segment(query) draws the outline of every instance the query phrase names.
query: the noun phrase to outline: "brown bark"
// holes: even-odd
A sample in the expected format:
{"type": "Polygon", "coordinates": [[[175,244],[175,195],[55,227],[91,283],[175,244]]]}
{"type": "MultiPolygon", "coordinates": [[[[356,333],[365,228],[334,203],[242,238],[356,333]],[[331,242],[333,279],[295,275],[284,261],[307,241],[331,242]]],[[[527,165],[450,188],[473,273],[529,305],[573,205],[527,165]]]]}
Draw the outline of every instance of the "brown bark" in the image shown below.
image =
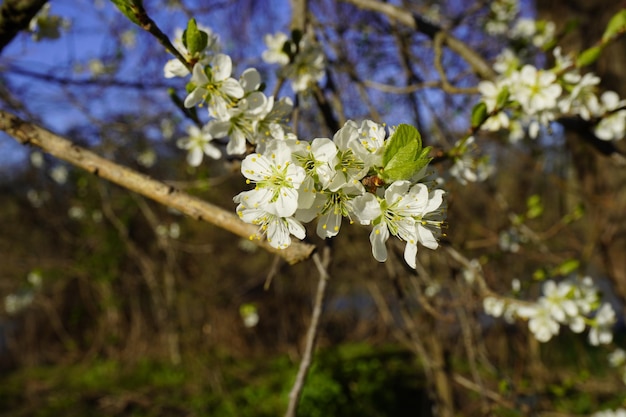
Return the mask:
{"type": "Polygon", "coordinates": [[[48,0],[4,0],[0,8],[0,54],[5,46],[9,44],[21,30],[27,28],[31,20],[48,0]]]}

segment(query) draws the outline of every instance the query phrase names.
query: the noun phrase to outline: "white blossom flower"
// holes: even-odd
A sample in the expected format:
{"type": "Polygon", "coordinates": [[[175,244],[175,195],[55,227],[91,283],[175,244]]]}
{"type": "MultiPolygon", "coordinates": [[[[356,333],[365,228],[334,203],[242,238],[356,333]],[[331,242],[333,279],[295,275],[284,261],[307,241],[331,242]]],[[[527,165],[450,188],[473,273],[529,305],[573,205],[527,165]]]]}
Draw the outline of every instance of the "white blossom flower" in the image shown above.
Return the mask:
{"type": "Polygon", "coordinates": [[[490,3],[490,10],[489,17],[485,25],[485,30],[491,35],[501,35],[505,34],[519,11],[519,5],[517,0],[497,0],[490,3]]]}
{"type": "MultiPolygon", "coordinates": [[[[193,60],[203,65],[208,65],[211,57],[220,50],[219,40],[219,36],[213,33],[213,31],[208,27],[201,24],[197,24],[198,29],[206,33],[207,35],[207,45],[204,51],[199,52],[196,56],[192,56],[184,45],[182,39],[184,32],[182,28],[176,28],[172,44],[185,59],[189,62],[193,60]]],[[[185,77],[190,73],[187,67],[179,59],[169,59],[164,67],[164,78],[185,77]]]]}
{"type": "Polygon", "coordinates": [[[231,77],[232,67],[232,63],[231,58],[227,55],[219,53],[215,55],[211,60],[209,67],[205,68],[202,64],[196,63],[193,68],[193,73],[191,82],[195,87],[187,97],[184,102],[185,107],[189,108],[201,103],[208,101],[211,108],[222,107],[226,107],[236,99],[241,99],[244,95],[244,90],[237,80],[231,77]]]}
{"type": "MultiPolygon", "coordinates": [[[[295,55],[292,62],[289,62],[289,56],[282,51],[282,46],[284,43],[282,35],[277,34],[278,38],[271,38],[272,46],[264,58],[268,63],[268,59],[275,62],[281,63],[283,66],[280,71],[280,75],[291,80],[292,89],[297,93],[305,91],[313,84],[320,81],[323,77],[325,73],[325,58],[321,46],[309,35],[304,35],[300,41],[296,50],[292,51],[295,55]],[[281,49],[278,51],[278,44],[282,41],[281,49]],[[284,61],[286,56],[287,62],[284,61]]],[[[265,39],[267,44],[268,38],[265,39]]]]}
{"type": "Polygon", "coordinates": [[[600,139],[605,140],[618,140],[623,138],[626,133],[626,100],[620,100],[618,95],[613,91],[605,91],[600,98],[600,105],[596,108],[594,112],[596,116],[602,116],[600,122],[595,126],[594,131],[595,135],[600,139]]]}
{"type": "Polygon", "coordinates": [[[264,41],[268,49],[262,53],[262,57],[265,62],[270,63],[277,63],[281,65],[287,65],[289,62],[289,55],[286,54],[283,48],[285,44],[288,40],[288,36],[280,31],[275,34],[266,34],[264,37],[264,41]]]}
{"type": "Polygon", "coordinates": [[[619,367],[625,364],[626,364],[626,351],[620,348],[617,348],[612,352],[608,355],[608,359],[611,366],[614,367],[619,367]]]}
{"type": "Polygon", "coordinates": [[[370,236],[374,258],[380,262],[384,262],[387,258],[386,242],[391,234],[406,242],[404,257],[408,265],[415,269],[418,240],[423,245],[432,249],[438,246],[436,238],[426,218],[429,213],[437,210],[441,204],[443,192],[430,195],[426,185],[419,183],[413,185],[408,181],[395,181],[384,191],[384,200],[370,193],[366,193],[354,199],[353,203],[354,213],[362,224],[375,224],[370,236]]]}
{"type": "Polygon", "coordinates": [[[509,124],[509,119],[507,114],[501,108],[497,109],[497,103],[499,95],[506,89],[508,89],[505,81],[499,81],[495,83],[490,81],[482,81],[478,84],[478,88],[481,94],[481,99],[486,105],[488,114],[498,110],[495,114],[491,115],[481,126],[481,129],[491,131],[497,131],[503,128],[507,128],[509,124]]]}
{"type": "Polygon", "coordinates": [[[83,207],[79,206],[73,206],[69,208],[68,213],[68,217],[69,217],[74,220],[80,220],[84,218],[85,216],[85,211],[83,207]]]}
{"type": "Polygon", "coordinates": [[[30,161],[33,166],[37,168],[42,168],[45,162],[43,153],[38,151],[32,151],[30,155],[30,161]]]}
{"type": "Polygon", "coordinates": [[[559,333],[559,323],[554,318],[551,313],[551,307],[543,303],[537,303],[533,305],[525,305],[518,308],[516,313],[520,317],[528,319],[528,325],[530,330],[538,341],[542,342],[546,342],[559,333]]]}
{"type": "Polygon", "coordinates": [[[157,160],[157,154],[154,150],[149,148],[143,151],[138,155],[136,159],[138,164],[146,168],[148,168],[153,167],[157,160]]]}
{"type": "Polygon", "coordinates": [[[488,296],[483,299],[483,308],[486,314],[495,317],[501,317],[504,312],[505,306],[504,301],[496,297],[488,296]]]}
{"type": "Polygon", "coordinates": [[[361,123],[356,131],[356,136],[353,132],[350,136],[351,140],[348,145],[352,148],[354,152],[365,164],[368,168],[381,165],[384,149],[386,135],[386,131],[385,127],[370,120],[366,120],[361,123]]]}
{"type": "Polygon", "coordinates": [[[469,137],[463,142],[460,141],[455,144],[455,149],[461,155],[453,157],[454,163],[449,172],[451,176],[455,178],[460,183],[464,185],[470,182],[481,182],[486,180],[494,171],[494,167],[490,164],[488,156],[476,158],[471,152],[474,148],[474,137],[469,137]]]}
{"type": "Polygon", "coordinates": [[[511,77],[510,90],[512,98],[519,102],[525,112],[531,116],[540,112],[553,109],[557,105],[557,100],[561,94],[562,88],[557,82],[557,77],[553,72],[540,70],[531,65],[525,65],[519,72],[515,72],[511,77]]]}
{"type": "Polygon", "coordinates": [[[259,231],[249,238],[254,239],[254,238],[261,239],[262,235],[265,235],[269,244],[274,248],[285,249],[291,244],[290,234],[300,239],[304,239],[306,233],[303,225],[297,220],[290,216],[280,216],[269,212],[262,208],[256,208],[248,205],[246,200],[249,193],[254,190],[250,191],[241,193],[233,199],[239,204],[236,210],[240,218],[245,222],[259,226],[259,231]]]}
{"type": "Polygon", "coordinates": [[[213,121],[216,137],[222,137],[229,136],[229,141],[227,145],[226,150],[229,155],[246,153],[246,141],[253,142],[259,118],[263,117],[268,113],[271,108],[271,104],[268,99],[262,92],[255,91],[238,101],[236,106],[232,106],[228,107],[222,106],[210,109],[210,114],[218,120],[213,121]]]}
{"type": "Polygon", "coordinates": [[[613,336],[612,328],[616,321],[616,315],[614,310],[610,304],[605,303],[598,309],[589,333],[589,341],[592,345],[597,346],[601,344],[607,344],[612,342],[613,336]]]}
{"type": "Polygon", "coordinates": [[[520,59],[510,48],[505,48],[496,58],[493,67],[496,72],[505,76],[509,76],[516,70],[520,67],[520,59]]]}
{"type": "Polygon", "coordinates": [[[562,113],[567,113],[571,112],[575,114],[579,114],[583,119],[588,120],[592,117],[592,111],[596,110],[598,101],[595,95],[595,90],[600,81],[600,79],[592,73],[586,73],[575,82],[570,92],[559,101],[559,108],[562,113]]]}
{"type": "Polygon", "coordinates": [[[510,31],[509,36],[513,39],[522,39],[528,41],[537,48],[542,48],[554,40],[555,32],[555,24],[550,21],[538,21],[528,18],[522,18],[517,21],[514,27],[510,31]]]}
{"type": "Polygon", "coordinates": [[[547,280],[543,286],[543,297],[539,300],[549,309],[551,316],[561,323],[565,323],[568,317],[577,316],[578,314],[578,309],[576,303],[571,297],[574,291],[573,285],[567,282],[562,282],[558,284],[551,280],[547,280]]]}
{"type": "Polygon", "coordinates": [[[326,189],[332,182],[336,174],[335,167],[339,163],[338,155],[338,149],[335,143],[331,140],[327,138],[316,138],[310,143],[308,143],[299,150],[294,153],[295,158],[301,166],[303,166],[308,176],[313,177],[316,183],[320,184],[321,189],[326,189]]]}
{"type": "Polygon", "coordinates": [[[288,217],[293,215],[298,207],[298,190],[306,176],[305,169],[292,162],[292,152],[285,141],[274,141],[271,148],[266,149],[267,156],[257,153],[248,155],[242,162],[241,171],[248,181],[256,184],[256,189],[246,192],[245,198],[239,200],[247,207],[258,208],[280,217],[288,217]]]}
{"type": "Polygon", "coordinates": [[[50,171],[50,175],[53,180],[58,184],[62,185],[66,183],[68,178],[69,173],[67,168],[63,165],[55,165],[50,171]]]}
{"type": "Polygon", "coordinates": [[[197,126],[191,125],[186,129],[188,136],[182,138],[177,141],[177,146],[188,151],[187,158],[188,164],[195,167],[199,166],[203,159],[203,156],[206,155],[213,159],[219,159],[222,155],[221,151],[214,145],[210,142],[215,138],[212,133],[213,129],[211,123],[204,125],[201,130],[197,126]]]}
{"type": "MultiPolygon", "coordinates": [[[[353,120],[348,120],[341,129],[338,130],[333,137],[333,141],[338,149],[338,163],[335,168],[337,175],[335,175],[333,182],[328,187],[331,191],[335,191],[345,186],[347,183],[360,189],[362,194],[364,189],[360,181],[365,177],[370,167],[359,155],[356,149],[360,147],[359,140],[359,129],[357,124],[353,120]]],[[[361,150],[360,155],[370,156],[363,150],[361,150]]]]}
{"type": "Polygon", "coordinates": [[[478,276],[480,276],[482,270],[480,262],[478,259],[473,259],[470,261],[470,265],[464,268],[463,269],[462,273],[465,280],[468,284],[473,284],[478,276]]]}
{"type": "Polygon", "coordinates": [[[293,109],[293,102],[289,97],[285,97],[276,102],[274,100],[274,96],[269,96],[267,106],[270,110],[266,115],[258,120],[256,131],[250,139],[250,142],[257,145],[257,151],[263,153],[266,145],[273,139],[280,140],[284,140],[290,129],[287,123],[290,115],[293,109]]]}

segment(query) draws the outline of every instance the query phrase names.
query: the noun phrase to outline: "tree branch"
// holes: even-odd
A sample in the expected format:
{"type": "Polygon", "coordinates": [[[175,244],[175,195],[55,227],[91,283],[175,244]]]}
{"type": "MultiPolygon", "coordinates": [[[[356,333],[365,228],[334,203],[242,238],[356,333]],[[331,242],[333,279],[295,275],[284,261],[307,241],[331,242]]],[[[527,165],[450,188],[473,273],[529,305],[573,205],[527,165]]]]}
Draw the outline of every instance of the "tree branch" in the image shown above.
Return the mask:
{"type": "Polygon", "coordinates": [[[430,38],[434,40],[437,35],[441,37],[443,42],[447,45],[449,49],[461,56],[472,68],[475,73],[483,79],[490,80],[495,79],[496,74],[489,64],[482,57],[466,44],[448,33],[438,26],[424,19],[419,16],[408,12],[399,7],[389,3],[385,3],[374,0],[341,0],[347,3],[350,3],[362,9],[379,12],[400,23],[417,31],[426,35],[430,38]]]}
{"type": "Polygon", "coordinates": [[[4,0],[0,8],[0,53],[15,37],[19,32],[27,27],[32,19],[48,0],[4,0]]]}
{"type": "Polygon", "coordinates": [[[313,259],[320,275],[311,321],[307,334],[306,346],[301,361],[296,379],[289,395],[289,402],[285,417],[295,417],[300,398],[308,372],[312,362],[313,352],[316,342],[320,319],[323,309],[324,301],[326,293],[327,282],[329,278],[327,270],[330,260],[330,248],[326,246],[323,253],[323,259],[321,259],[317,253],[313,254],[313,259]]]}
{"type": "MultiPolygon", "coordinates": [[[[245,238],[249,238],[258,232],[258,227],[243,222],[233,213],[185,193],[173,187],[138,172],[105,159],[86,149],[79,146],[36,125],[27,122],[10,113],[0,110],[0,128],[21,143],[25,145],[33,145],[56,157],[127,189],[147,197],[164,205],[175,209],[193,218],[207,222],[245,238]]],[[[285,250],[274,248],[264,239],[252,239],[253,242],[268,251],[279,255],[292,265],[310,257],[315,247],[310,244],[294,242],[285,250]]]]}

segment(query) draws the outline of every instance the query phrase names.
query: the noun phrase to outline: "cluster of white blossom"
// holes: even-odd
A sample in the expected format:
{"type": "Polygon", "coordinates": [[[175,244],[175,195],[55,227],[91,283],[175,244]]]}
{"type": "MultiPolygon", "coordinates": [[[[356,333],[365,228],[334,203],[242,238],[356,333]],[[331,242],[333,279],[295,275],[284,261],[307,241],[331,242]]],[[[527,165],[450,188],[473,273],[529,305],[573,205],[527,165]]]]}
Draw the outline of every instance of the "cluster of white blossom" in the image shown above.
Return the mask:
{"type": "MultiPolygon", "coordinates": [[[[418,130],[406,124],[388,132],[385,127],[369,120],[358,123],[349,120],[333,137],[301,141],[289,132],[286,122],[292,110],[291,100],[286,99],[276,102],[261,91],[260,73],[254,68],[246,69],[238,80],[232,77],[232,63],[230,57],[213,49],[217,42],[209,30],[198,28],[193,20],[185,31],[180,33],[181,42],[176,45],[182,55],[195,63],[184,104],[187,108],[206,105],[211,120],[201,128],[193,125],[187,129],[188,135],[177,142],[179,147],[188,151],[187,162],[197,167],[205,155],[215,159],[222,157],[220,149],[211,143],[215,138],[230,138],[226,150],[228,154],[245,154],[247,142],[254,147],[254,153],[248,154],[242,161],[241,172],[254,189],[242,192],[234,198],[238,214],[243,221],[260,226],[259,231],[252,238],[264,236],[272,247],[283,249],[290,245],[292,236],[302,240],[305,236],[304,224],[318,218],[317,234],[323,239],[337,236],[343,217],[373,227],[370,237],[374,257],[383,263],[387,258],[386,241],[393,235],[406,242],[404,257],[407,263],[415,269],[418,243],[433,249],[437,248],[445,215],[444,192],[425,180],[429,148],[423,148],[418,130]],[[195,52],[189,52],[189,44],[194,44],[195,52]]],[[[301,91],[323,76],[324,60],[321,49],[307,36],[292,40],[279,33],[265,38],[270,49],[263,54],[265,61],[283,64],[283,75],[292,80],[295,91],[301,91]]],[[[164,70],[166,77],[188,75],[186,66],[169,61],[164,70]]]]}
{"type": "Polygon", "coordinates": [[[515,48],[521,51],[530,47],[541,49],[545,49],[554,43],[556,35],[556,27],[554,23],[550,21],[531,19],[533,18],[518,17],[520,9],[519,0],[497,0],[490,3],[488,14],[485,21],[485,30],[489,35],[506,37],[515,48]]]}
{"type": "Polygon", "coordinates": [[[470,182],[480,182],[484,181],[493,173],[495,168],[491,163],[487,155],[476,155],[475,151],[477,148],[474,142],[474,137],[470,136],[457,142],[454,147],[449,153],[454,162],[448,173],[460,183],[464,185],[470,182]]]}
{"type": "MultiPolygon", "coordinates": [[[[283,139],[291,136],[286,123],[293,106],[290,99],[286,98],[276,101],[273,96],[267,96],[261,91],[262,85],[259,72],[253,68],[246,69],[237,80],[232,77],[232,61],[230,56],[219,52],[217,36],[212,34],[209,29],[198,29],[207,34],[206,47],[199,52],[190,53],[182,42],[176,42],[178,50],[194,64],[191,79],[188,85],[189,92],[184,101],[184,107],[189,108],[206,106],[210,120],[203,127],[191,126],[187,128],[188,136],[180,139],[177,143],[179,147],[188,151],[187,162],[193,166],[198,166],[205,155],[217,160],[223,155],[218,147],[211,143],[214,139],[229,138],[225,151],[229,154],[245,154],[247,142],[262,148],[270,139],[283,139]]],[[[188,69],[180,61],[172,60],[165,65],[164,71],[165,77],[184,76],[189,74],[188,69]]],[[[186,32],[179,31],[182,38],[186,32]]]]}
{"type": "Polygon", "coordinates": [[[592,73],[581,74],[579,67],[586,65],[585,60],[579,61],[581,57],[564,56],[559,47],[553,48],[555,67],[548,69],[539,69],[532,64],[537,50],[550,50],[554,45],[556,37],[554,22],[524,18],[516,18],[519,8],[516,0],[499,0],[492,3],[486,26],[489,34],[507,36],[510,46],[505,48],[495,60],[494,69],[499,75],[495,81],[482,81],[478,87],[487,110],[487,118],[480,127],[487,131],[510,130],[510,140],[515,141],[523,138],[525,128],[531,138],[536,138],[541,128],[548,128],[551,122],[562,117],[579,117],[592,123],[595,136],[603,140],[621,140],[626,133],[626,100],[621,100],[615,92],[607,91],[599,95],[597,89],[600,79],[592,73]]]}
{"type": "Polygon", "coordinates": [[[291,39],[284,33],[278,32],[274,34],[267,34],[264,39],[268,50],[264,51],[262,55],[263,60],[268,63],[278,63],[281,67],[279,73],[280,77],[290,80],[293,91],[297,93],[303,92],[323,78],[325,71],[325,57],[322,48],[310,35],[294,36],[297,39],[291,39]]]}
{"type": "Polygon", "coordinates": [[[519,18],[508,33],[508,37],[515,42],[520,42],[523,44],[528,44],[538,48],[544,48],[553,43],[555,39],[556,29],[554,22],[542,20],[538,20],[527,18],[519,18]]]}
{"type": "MultiPolygon", "coordinates": [[[[406,242],[404,257],[408,265],[415,268],[418,243],[432,249],[437,248],[445,213],[444,192],[423,182],[425,167],[401,179],[386,182],[380,175],[386,167],[393,173],[393,164],[386,160],[385,153],[390,147],[389,141],[400,140],[398,130],[388,136],[384,126],[367,120],[359,124],[350,120],[331,138],[317,138],[309,142],[292,139],[272,141],[262,152],[248,155],[242,162],[241,172],[256,188],[241,193],[234,198],[239,216],[246,222],[261,226],[254,239],[265,235],[271,246],[284,249],[291,244],[291,234],[299,239],[305,238],[305,229],[302,223],[318,218],[317,233],[322,239],[338,235],[344,217],[361,224],[374,226],[370,236],[374,258],[383,263],[387,258],[386,240],[392,235],[406,242]]],[[[403,132],[415,129],[402,124],[398,129],[403,132]]]]}
{"type": "Polygon", "coordinates": [[[571,56],[563,56],[559,48],[555,48],[554,53],[556,63],[554,68],[546,70],[538,69],[529,63],[519,67],[521,60],[513,54],[511,50],[505,50],[494,67],[500,74],[496,81],[481,81],[478,87],[487,111],[487,118],[481,126],[483,130],[494,131],[506,128],[511,129],[512,139],[517,139],[522,131],[522,125],[527,126],[529,137],[536,138],[541,127],[548,127],[550,123],[560,117],[577,116],[594,123],[594,133],[601,140],[621,140],[626,133],[626,100],[621,100],[615,92],[607,91],[598,97],[596,89],[600,79],[591,73],[581,74],[571,56]]]}
{"type": "Polygon", "coordinates": [[[519,12],[519,4],[518,0],[496,0],[490,3],[489,13],[485,22],[485,29],[488,34],[493,35],[502,35],[508,32],[512,22],[517,16],[519,12]]]}
{"type": "Polygon", "coordinates": [[[483,306],[486,313],[495,317],[504,316],[508,321],[518,318],[528,320],[528,327],[538,341],[546,342],[559,333],[560,326],[568,326],[574,333],[580,333],[589,327],[588,342],[595,346],[612,342],[613,338],[612,328],[616,321],[616,315],[612,306],[608,303],[602,303],[598,290],[589,276],[578,280],[569,279],[558,283],[551,280],[546,281],[542,287],[543,295],[535,302],[526,302],[489,296],[484,299],[483,306]]]}

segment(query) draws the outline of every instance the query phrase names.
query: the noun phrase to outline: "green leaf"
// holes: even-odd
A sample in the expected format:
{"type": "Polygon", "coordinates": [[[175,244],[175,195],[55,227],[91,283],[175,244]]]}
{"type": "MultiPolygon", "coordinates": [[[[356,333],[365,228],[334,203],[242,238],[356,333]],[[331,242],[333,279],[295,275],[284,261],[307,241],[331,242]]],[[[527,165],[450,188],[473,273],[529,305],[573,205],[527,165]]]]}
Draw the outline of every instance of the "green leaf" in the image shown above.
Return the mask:
{"type": "Polygon", "coordinates": [[[203,51],[206,47],[208,43],[208,34],[205,32],[198,29],[196,21],[192,17],[189,21],[186,29],[183,35],[183,42],[187,48],[191,56],[193,56],[203,51]]]}
{"type": "Polygon", "coordinates": [[[501,109],[505,106],[508,101],[509,97],[509,92],[508,87],[504,86],[500,92],[499,93],[496,99],[496,107],[497,109],[501,109]]]}
{"type": "Polygon", "coordinates": [[[602,46],[595,46],[590,48],[589,48],[582,52],[578,57],[576,61],[576,65],[578,68],[590,65],[596,61],[599,57],[602,51],[602,46]]]}
{"type": "Polygon", "coordinates": [[[422,148],[421,136],[415,127],[401,123],[397,128],[393,135],[389,138],[385,146],[383,157],[383,169],[380,175],[385,182],[391,182],[399,180],[406,180],[410,178],[421,169],[427,165],[431,160],[428,156],[431,148],[422,148]]]}
{"type": "Polygon", "coordinates": [[[547,274],[545,270],[545,269],[540,268],[540,269],[535,270],[532,275],[533,280],[538,281],[543,281],[547,278],[547,274]]]}
{"type": "Polygon", "coordinates": [[[580,265],[580,261],[576,259],[569,259],[560,264],[553,272],[553,276],[554,275],[566,276],[572,273],[578,269],[580,265]]]}
{"type": "Polygon", "coordinates": [[[527,218],[531,219],[539,217],[543,212],[544,208],[539,195],[535,194],[528,198],[527,203],[527,212],[526,214],[527,218]]]}
{"type": "Polygon", "coordinates": [[[141,1],[135,0],[111,0],[112,3],[130,20],[135,24],[140,25],[140,23],[137,17],[137,12],[143,9],[141,1]]]}
{"type": "Polygon", "coordinates": [[[488,115],[487,112],[487,108],[486,103],[482,102],[482,101],[475,105],[472,111],[471,118],[471,124],[472,128],[476,128],[480,126],[486,120],[488,115]]]}
{"type": "Polygon", "coordinates": [[[622,9],[613,16],[609,22],[602,37],[602,42],[605,43],[614,37],[625,31],[626,31],[626,9],[622,9]]]}

